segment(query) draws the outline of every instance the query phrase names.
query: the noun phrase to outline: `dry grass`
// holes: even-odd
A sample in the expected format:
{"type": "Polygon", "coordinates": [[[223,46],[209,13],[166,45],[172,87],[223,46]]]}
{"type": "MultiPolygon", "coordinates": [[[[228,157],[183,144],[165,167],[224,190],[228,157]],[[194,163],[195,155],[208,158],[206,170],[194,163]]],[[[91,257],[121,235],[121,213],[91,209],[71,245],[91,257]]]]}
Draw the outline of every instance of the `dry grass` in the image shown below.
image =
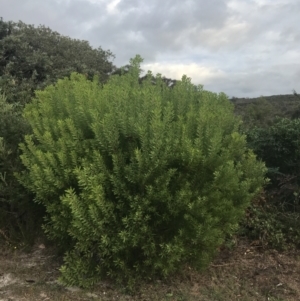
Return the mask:
{"type": "Polygon", "coordinates": [[[106,282],[99,283],[93,290],[84,290],[72,287],[63,287],[55,281],[59,275],[58,269],[61,263],[52,250],[40,243],[35,246],[31,252],[27,253],[21,251],[1,250],[0,255],[0,301],[16,300],[31,301],[42,301],[51,300],[55,301],[80,300],[118,300],[122,301],[127,300],[192,301],[196,300],[215,301],[235,300],[244,301],[264,300],[273,301],[300,301],[300,251],[281,253],[271,250],[262,251],[248,242],[240,241],[233,250],[224,249],[205,272],[199,273],[188,267],[179,275],[175,275],[167,281],[157,281],[141,285],[134,295],[128,295],[120,288],[116,288],[112,283],[106,282]]]}

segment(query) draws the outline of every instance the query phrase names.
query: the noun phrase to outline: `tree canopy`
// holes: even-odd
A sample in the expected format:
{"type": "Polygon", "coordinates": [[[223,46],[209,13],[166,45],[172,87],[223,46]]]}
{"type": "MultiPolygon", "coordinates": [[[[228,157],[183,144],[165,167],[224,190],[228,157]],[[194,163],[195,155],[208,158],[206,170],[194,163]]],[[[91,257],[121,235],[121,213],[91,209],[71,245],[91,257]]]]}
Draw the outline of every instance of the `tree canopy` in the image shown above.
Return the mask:
{"type": "Polygon", "coordinates": [[[92,79],[96,74],[101,82],[105,82],[110,74],[115,68],[111,61],[113,54],[108,50],[104,50],[100,47],[95,49],[90,46],[89,42],[70,38],[41,25],[37,27],[32,25],[28,25],[20,21],[17,23],[4,21],[0,17],[0,86],[6,95],[9,102],[14,102],[27,103],[34,94],[34,90],[42,89],[48,85],[54,83],[59,79],[69,75],[73,72],[85,74],[88,79],[92,79]]]}

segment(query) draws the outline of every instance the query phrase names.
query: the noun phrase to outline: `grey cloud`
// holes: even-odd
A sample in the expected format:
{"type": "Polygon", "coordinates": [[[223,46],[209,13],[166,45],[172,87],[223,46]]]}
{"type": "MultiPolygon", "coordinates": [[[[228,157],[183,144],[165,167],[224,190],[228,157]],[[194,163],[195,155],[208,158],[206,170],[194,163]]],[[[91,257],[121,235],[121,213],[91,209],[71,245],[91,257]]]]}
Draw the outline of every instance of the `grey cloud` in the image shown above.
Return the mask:
{"type": "Polygon", "coordinates": [[[127,60],[129,56],[132,52],[132,48],[136,48],[147,59],[153,59],[161,52],[175,51],[177,52],[184,49],[194,31],[199,31],[204,28],[213,27],[221,27],[226,20],[226,1],[222,0],[214,0],[209,2],[205,1],[159,1],[155,0],[150,2],[133,0],[131,1],[124,0],[119,3],[117,7],[120,12],[117,21],[113,15],[111,20],[107,20],[106,24],[101,24],[88,34],[92,39],[103,25],[107,28],[106,37],[100,36],[108,44],[113,44],[109,41],[114,41],[115,48],[117,44],[118,49],[122,56],[119,60],[127,60]],[[140,35],[141,41],[131,41],[128,31],[140,35]]]}
{"type": "Polygon", "coordinates": [[[293,90],[300,91],[300,84],[299,80],[300,72],[300,64],[295,65],[285,64],[280,65],[274,65],[259,71],[249,72],[249,70],[244,70],[244,72],[233,72],[226,78],[217,78],[212,82],[207,82],[204,87],[209,90],[217,92],[225,92],[228,96],[243,97],[249,97],[266,96],[280,94],[292,94],[293,90]],[[291,75],[291,70],[295,69],[295,70],[291,75]]]}
{"type": "Polygon", "coordinates": [[[299,67],[298,63],[300,58],[300,28],[299,24],[300,0],[268,1],[261,5],[259,0],[185,0],[153,0],[149,1],[141,0],[121,0],[115,8],[115,13],[111,14],[107,12],[106,5],[111,2],[107,0],[96,1],[82,0],[0,0],[0,14],[5,20],[22,21],[26,23],[38,25],[43,24],[60,33],[75,38],[88,40],[92,46],[111,50],[116,56],[115,64],[123,65],[138,53],[144,58],[146,63],[167,62],[171,64],[186,63],[195,63],[201,66],[210,67],[214,70],[220,70],[229,77],[212,77],[214,82],[207,82],[207,87],[237,96],[278,93],[295,89],[300,81],[299,67]]]}

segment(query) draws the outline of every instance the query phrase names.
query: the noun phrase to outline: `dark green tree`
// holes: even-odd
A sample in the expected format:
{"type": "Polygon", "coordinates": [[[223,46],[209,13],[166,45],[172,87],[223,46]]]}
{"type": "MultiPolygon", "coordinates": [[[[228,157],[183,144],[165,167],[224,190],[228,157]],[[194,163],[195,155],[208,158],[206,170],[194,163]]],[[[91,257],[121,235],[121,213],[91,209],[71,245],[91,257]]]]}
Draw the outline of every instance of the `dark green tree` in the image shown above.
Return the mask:
{"type": "Polygon", "coordinates": [[[100,47],[94,50],[87,41],[78,40],[63,36],[47,27],[43,26],[36,27],[20,22],[16,23],[10,22],[5,22],[0,18],[0,86],[7,97],[8,101],[12,103],[17,102],[23,104],[28,102],[34,94],[34,90],[46,88],[44,87],[55,82],[59,79],[69,75],[73,72],[85,74],[88,79],[92,79],[96,74],[101,82],[105,82],[110,74],[114,69],[113,63],[109,60],[114,57],[110,51],[105,51],[100,47]]]}
{"type": "MultiPolygon", "coordinates": [[[[115,69],[112,73],[111,75],[122,75],[128,73],[132,67],[130,64],[127,64],[123,66],[115,69]]],[[[173,88],[177,82],[177,80],[165,77],[166,76],[163,76],[159,78],[167,85],[167,87],[173,88]]],[[[148,76],[149,77],[147,74],[142,76],[140,75],[144,72],[143,71],[141,68],[139,69],[140,77],[139,81],[141,84],[144,80],[148,80],[148,76]]],[[[154,76],[152,76],[151,80],[153,85],[157,84],[156,83],[156,77],[154,76]]]]}

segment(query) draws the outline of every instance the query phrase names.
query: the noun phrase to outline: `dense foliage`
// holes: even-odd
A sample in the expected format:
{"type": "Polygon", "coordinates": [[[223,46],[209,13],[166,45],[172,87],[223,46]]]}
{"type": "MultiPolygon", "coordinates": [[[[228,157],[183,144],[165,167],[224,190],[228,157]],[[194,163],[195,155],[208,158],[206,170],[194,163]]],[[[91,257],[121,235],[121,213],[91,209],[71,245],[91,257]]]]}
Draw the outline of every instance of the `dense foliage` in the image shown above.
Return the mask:
{"type": "Polygon", "coordinates": [[[269,101],[268,101],[264,98],[260,98],[260,99],[253,102],[247,105],[246,106],[243,111],[240,112],[242,116],[243,120],[243,124],[244,128],[249,129],[254,128],[252,127],[258,126],[264,128],[270,126],[274,121],[274,120],[280,113],[274,104],[273,104],[269,101]]]}
{"type": "Polygon", "coordinates": [[[126,281],[129,286],[139,277],[166,276],[180,268],[183,263],[189,263],[200,269],[207,265],[226,235],[235,229],[251,200],[263,185],[265,168],[247,148],[245,136],[239,134],[239,121],[234,116],[233,107],[224,94],[216,94],[204,91],[200,85],[197,89],[186,76],[171,89],[167,87],[158,74],[154,86],[150,71],[146,80],[139,82],[139,74],[141,59],[138,55],[131,63],[132,68],[124,75],[112,76],[104,87],[100,87],[96,78],[92,83],[81,75],[73,73],[70,79],[66,78],[36,94],[36,99],[25,107],[25,116],[34,134],[26,136],[26,141],[22,146],[22,161],[27,170],[21,179],[22,183],[36,195],[36,201],[45,205],[48,215],[45,229],[49,236],[66,248],[65,263],[61,270],[64,283],[89,286],[102,277],[110,276],[119,281],[126,281]]]}
{"type": "Polygon", "coordinates": [[[255,127],[247,132],[249,144],[252,149],[254,149],[257,155],[266,162],[267,166],[271,168],[279,168],[280,173],[288,173],[293,174],[299,172],[300,162],[300,119],[295,119],[279,118],[275,120],[274,124],[266,128],[255,127]]]}
{"type": "Polygon", "coordinates": [[[14,172],[18,172],[23,168],[19,157],[20,153],[18,145],[23,139],[24,134],[29,132],[29,126],[22,116],[22,107],[17,104],[9,104],[4,94],[0,92],[0,231],[0,238],[4,238],[6,242],[13,243],[18,240],[23,242],[32,242],[36,232],[34,228],[37,220],[36,214],[41,212],[39,207],[32,202],[32,195],[20,185],[14,176],[14,172]]]}
{"type": "Polygon", "coordinates": [[[93,49],[87,41],[76,40],[59,34],[44,26],[35,27],[21,22],[16,23],[12,22],[4,22],[2,18],[0,20],[0,86],[6,94],[8,101],[12,103],[17,102],[23,104],[29,102],[36,89],[41,89],[63,77],[68,76],[73,72],[85,74],[87,78],[92,79],[94,75],[98,75],[100,81],[105,83],[109,74],[113,71],[114,67],[110,61],[112,55],[110,51],[105,51],[101,48],[93,49]]]}
{"type": "Polygon", "coordinates": [[[238,98],[234,97],[230,99],[234,105],[236,114],[243,118],[244,126],[246,129],[255,127],[253,126],[262,127],[267,127],[273,124],[277,117],[283,118],[287,118],[292,119],[299,118],[300,114],[300,97],[294,90],[294,94],[283,95],[279,95],[267,96],[255,98],[238,98]]]}
{"type": "Polygon", "coordinates": [[[28,238],[32,241],[36,232],[33,230],[38,228],[36,223],[37,219],[34,215],[41,216],[41,208],[31,201],[32,195],[21,186],[14,176],[14,172],[20,172],[23,168],[19,156],[18,144],[23,141],[24,135],[31,129],[22,116],[22,111],[24,104],[30,101],[36,89],[41,89],[63,77],[68,76],[74,71],[84,74],[88,79],[92,80],[94,75],[98,75],[99,82],[105,82],[114,67],[110,61],[112,55],[109,51],[105,51],[100,48],[94,49],[85,41],[75,40],[61,35],[43,26],[36,27],[19,22],[5,22],[0,17],[0,87],[1,91],[0,100],[0,134],[1,140],[0,169],[0,238],[5,237],[6,241],[18,241],[20,237],[22,241],[29,242],[28,238]]]}
{"type": "Polygon", "coordinates": [[[267,176],[271,179],[270,183],[266,188],[263,196],[264,202],[254,202],[249,209],[250,214],[249,219],[245,221],[248,228],[248,235],[261,240],[264,244],[268,244],[274,247],[282,249],[294,246],[300,246],[300,200],[299,196],[300,190],[299,186],[300,168],[300,119],[278,118],[274,120],[273,124],[267,127],[255,127],[247,131],[248,140],[248,144],[254,151],[266,164],[269,171],[267,176]]]}

